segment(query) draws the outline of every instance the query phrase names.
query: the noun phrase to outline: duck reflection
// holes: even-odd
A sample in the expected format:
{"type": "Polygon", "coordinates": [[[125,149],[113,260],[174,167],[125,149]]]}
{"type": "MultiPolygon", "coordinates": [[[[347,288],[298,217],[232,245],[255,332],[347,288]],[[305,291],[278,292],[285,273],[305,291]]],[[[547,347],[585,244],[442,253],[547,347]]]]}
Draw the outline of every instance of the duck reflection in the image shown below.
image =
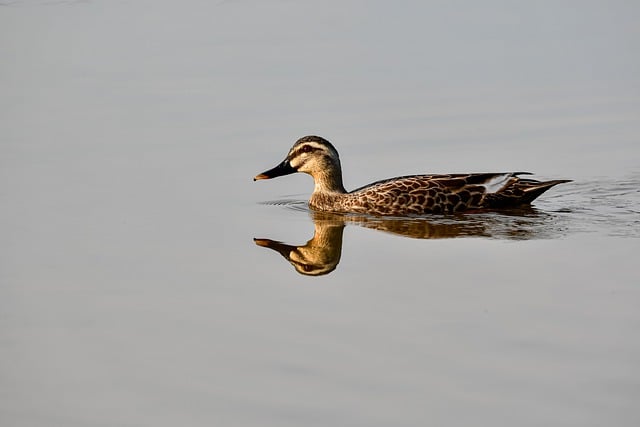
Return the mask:
{"type": "Polygon", "coordinates": [[[549,214],[540,212],[531,207],[527,207],[505,211],[449,216],[440,216],[432,218],[394,218],[320,212],[310,212],[314,225],[314,236],[303,245],[292,245],[265,238],[254,238],[254,242],[259,246],[275,250],[291,263],[298,273],[309,276],[318,276],[327,274],[335,270],[341,258],[343,233],[346,224],[352,224],[405,237],[419,239],[438,239],[464,237],[477,237],[514,240],[525,240],[533,238],[550,237],[560,232],[562,228],[556,221],[557,217],[549,214]]]}
{"type": "Polygon", "coordinates": [[[330,273],[337,267],[341,257],[343,234],[346,222],[337,215],[334,219],[332,214],[312,214],[314,225],[314,235],[306,244],[301,246],[291,245],[268,239],[253,239],[257,245],[270,248],[278,252],[293,265],[296,271],[304,275],[313,276],[318,276],[330,273]]]}

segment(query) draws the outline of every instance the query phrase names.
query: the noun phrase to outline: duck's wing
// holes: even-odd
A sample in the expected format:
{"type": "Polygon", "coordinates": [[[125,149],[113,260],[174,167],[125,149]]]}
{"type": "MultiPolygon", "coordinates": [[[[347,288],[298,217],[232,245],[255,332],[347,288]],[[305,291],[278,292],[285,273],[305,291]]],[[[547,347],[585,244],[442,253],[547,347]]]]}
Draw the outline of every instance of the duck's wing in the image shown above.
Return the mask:
{"type": "MultiPolygon", "coordinates": [[[[440,183],[444,189],[456,193],[471,191],[473,195],[479,191],[483,194],[481,200],[476,204],[484,208],[498,208],[511,207],[529,204],[543,193],[557,184],[569,182],[572,180],[560,180],[540,181],[528,178],[523,178],[519,175],[532,175],[527,172],[511,172],[507,173],[478,173],[453,175],[449,177],[435,178],[434,181],[440,183]]],[[[476,207],[470,204],[470,208],[476,207]]]]}

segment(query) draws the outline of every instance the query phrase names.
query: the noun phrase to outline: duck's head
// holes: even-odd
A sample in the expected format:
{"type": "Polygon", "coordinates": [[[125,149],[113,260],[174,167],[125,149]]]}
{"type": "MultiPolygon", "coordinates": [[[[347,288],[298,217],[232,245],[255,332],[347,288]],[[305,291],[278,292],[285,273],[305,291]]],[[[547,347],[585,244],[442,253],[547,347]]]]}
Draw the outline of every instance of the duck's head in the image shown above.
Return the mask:
{"type": "Polygon", "coordinates": [[[339,180],[341,186],[341,170],[338,152],[332,144],[324,138],[317,136],[306,136],[301,138],[293,145],[284,161],[283,161],[275,167],[260,174],[254,177],[254,180],[269,179],[298,172],[302,172],[312,175],[316,181],[333,180],[339,180]]]}

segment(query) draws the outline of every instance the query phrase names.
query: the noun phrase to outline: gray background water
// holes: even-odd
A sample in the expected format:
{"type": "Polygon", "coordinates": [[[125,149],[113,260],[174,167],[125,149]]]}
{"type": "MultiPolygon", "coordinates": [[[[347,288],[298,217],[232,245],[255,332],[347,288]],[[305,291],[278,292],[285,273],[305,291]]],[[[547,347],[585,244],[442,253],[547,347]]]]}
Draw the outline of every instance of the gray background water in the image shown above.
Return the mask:
{"type": "Polygon", "coordinates": [[[640,4],[636,2],[520,2],[62,1],[4,1],[0,2],[0,199],[0,421],[6,426],[342,426],[491,425],[636,426],[640,421],[640,297],[638,264],[640,216],[640,4]],[[555,188],[537,202],[534,219],[489,216],[493,235],[431,240],[406,238],[347,224],[340,263],[332,273],[316,278],[301,276],[279,254],[254,245],[254,236],[303,245],[313,234],[312,217],[299,203],[276,204],[280,200],[305,200],[311,190],[311,178],[297,175],[255,183],[250,178],[280,161],[297,137],[315,133],[329,138],[340,150],[347,188],[407,173],[530,170],[542,178],[572,178],[576,182],[555,188]]]}

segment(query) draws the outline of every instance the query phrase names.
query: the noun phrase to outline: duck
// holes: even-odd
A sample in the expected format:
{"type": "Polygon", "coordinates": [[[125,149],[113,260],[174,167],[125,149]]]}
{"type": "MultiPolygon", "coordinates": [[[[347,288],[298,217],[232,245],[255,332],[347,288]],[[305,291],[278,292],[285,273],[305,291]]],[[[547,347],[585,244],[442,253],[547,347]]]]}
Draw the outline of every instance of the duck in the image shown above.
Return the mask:
{"type": "Polygon", "coordinates": [[[332,143],[320,136],[308,135],[297,140],[289,151],[285,159],[274,167],[255,176],[254,181],[274,178],[299,172],[311,175],[314,181],[314,189],[308,204],[312,210],[324,212],[365,214],[377,216],[417,216],[427,214],[449,214],[469,211],[505,209],[528,205],[544,192],[561,183],[572,182],[567,179],[542,181],[521,177],[532,173],[526,172],[424,174],[402,176],[378,181],[347,192],[343,184],[341,163],[338,152],[332,143]]]}

